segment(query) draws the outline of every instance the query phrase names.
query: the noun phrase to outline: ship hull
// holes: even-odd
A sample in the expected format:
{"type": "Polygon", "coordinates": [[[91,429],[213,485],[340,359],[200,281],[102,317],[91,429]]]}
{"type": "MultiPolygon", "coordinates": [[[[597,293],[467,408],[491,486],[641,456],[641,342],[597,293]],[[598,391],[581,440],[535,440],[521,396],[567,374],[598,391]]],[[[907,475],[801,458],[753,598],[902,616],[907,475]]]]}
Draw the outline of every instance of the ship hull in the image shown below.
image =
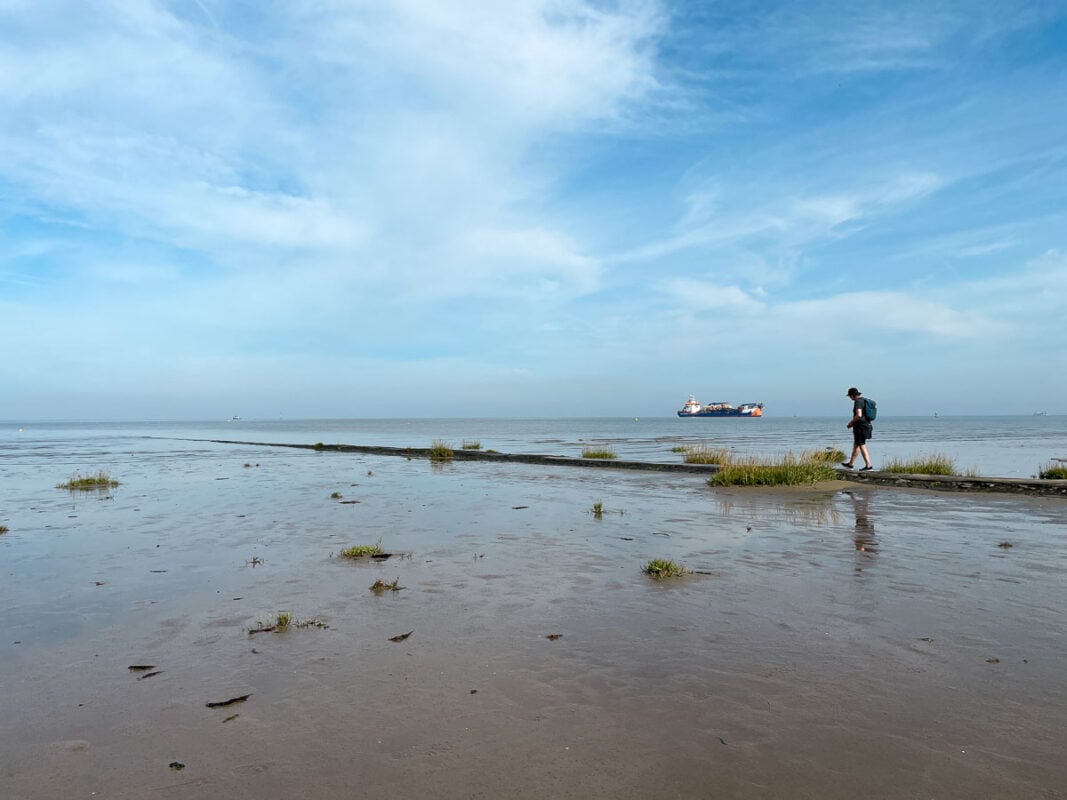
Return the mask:
{"type": "Polygon", "coordinates": [[[731,417],[752,418],[756,419],[760,418],[762,414],[747,412],[743,412],[737,409],[731,409],[727,410],[719,410],[701,411],[693,413],[678,410],[677,415],[682,418],[711,417],[731,417]]]}

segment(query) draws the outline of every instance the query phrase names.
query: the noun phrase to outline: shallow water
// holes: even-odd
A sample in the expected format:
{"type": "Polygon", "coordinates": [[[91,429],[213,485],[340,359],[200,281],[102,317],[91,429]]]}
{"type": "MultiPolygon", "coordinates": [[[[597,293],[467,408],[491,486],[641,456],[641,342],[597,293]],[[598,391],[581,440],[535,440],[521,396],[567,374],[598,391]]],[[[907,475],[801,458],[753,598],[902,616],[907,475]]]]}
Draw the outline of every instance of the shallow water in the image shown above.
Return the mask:
{"type": "Polygon", "coordinates": [[[32,449],[7,449],[0,461],[0,521],[12,529],[0,538],[0,675],[0,796],[31,799],[75,796],[233,798],[347,797],[386,793],[396,797],[1063,797],[1062,731],[1067,725],[1067,685],[1062,672],[1067,592],[1067,508],[1062,501],[852,487],[849,491],[713,491],[699,477],[465,462],[435,466],[423,460],[149,439],[106,431],[95,437],[38,436],[32,449]],[[107,467],[123,484],[109,493],[72,494],[52,488],[73,469],[107,467]],[[330,626],[249,636],[248,629],[281,609],[330,626]],[[652,557],[672,558],[699,572],[675,581],[650,581],[639,568],[652,557]],[[337,559],[341,547],[378,540],[399,556],[378,564],[337,559]],[[403,591],[375,596],[368,586],[399,577],[403,591]],[[247,703],[209,710],[205,703],[251,693],[247,703]],[[162,673],[140,681],[131,664],[154,664],[162,673]]]}
{"type": "MultiPolygon", "coordinates": [[[[840,418],[765,417],[761,419],[670,418],[305,420],[245,420],[234,422],[79,423],[0,423],[0,470],[8,463],[61,465],[72,469],[92,469],[105,462],[176,452],[174,443],[154,441],[161,437],[311,444],[318,443],[427,447],[440,438],[459,448],[464,441],[477,441],[482,448],[510,452],[579,456],[584,444],[609,445],[621,458],[674,463],[682,459],[672,446],[694,444],[731,448],[745,454],[775,456],[786,452],[833,447],[850,452],[852,440],[845,414],[840,418]]],[[[887,416],[878,418],[870,449],[876,465],[888,458],[908,459],[940,452],[953,459],[960,470],[974,469],[983,476],[1031,477],[1053,459],[1067,460],[1067,416],[895,418],[887,416]]],[[[188,443],[177,448],[195,455],[204,450],[188,443]]]]}

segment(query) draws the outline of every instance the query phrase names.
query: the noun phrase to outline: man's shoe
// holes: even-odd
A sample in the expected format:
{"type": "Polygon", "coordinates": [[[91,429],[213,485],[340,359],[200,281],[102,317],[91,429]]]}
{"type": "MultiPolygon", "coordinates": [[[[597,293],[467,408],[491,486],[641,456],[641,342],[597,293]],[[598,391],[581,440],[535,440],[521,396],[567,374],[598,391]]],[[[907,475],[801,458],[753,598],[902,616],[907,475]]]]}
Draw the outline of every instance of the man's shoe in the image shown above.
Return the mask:
{"type": "Polygon", "coordinates": [[[861,471],[868,471],[873,470],[876,468],[872,465],[868,465],[861,468],[860,467],[861,471]]]}
{"type": "Polygon", "coordinates": [[[854,468],[854,464],[849,462],[841,462],[841,465],[849,469],[853,469],[854,468]]]}

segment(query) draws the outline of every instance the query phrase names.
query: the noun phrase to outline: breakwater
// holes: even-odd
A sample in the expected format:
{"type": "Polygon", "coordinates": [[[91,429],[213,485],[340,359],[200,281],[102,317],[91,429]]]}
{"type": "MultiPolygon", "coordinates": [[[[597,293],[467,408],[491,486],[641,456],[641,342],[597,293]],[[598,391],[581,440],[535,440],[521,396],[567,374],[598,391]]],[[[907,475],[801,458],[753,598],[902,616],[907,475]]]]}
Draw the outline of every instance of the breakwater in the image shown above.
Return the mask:
{"type": "MultiPolygon", "coordinates": [[[[503,463],[517,463],[646,471],[695,473],[709,475],[719,470],[718,465],[644,462],[613,459],[600,459],[538,454],[504,453],[488,450],[469,450],[457,449],[445,460],[460,461],[485,461],[503,463]]],[[[210,439],[187,439],[187,441],[207,441],[220,444],[292,448],[326,452],[354,453],[428,459],[434,458],[431,448],[377,446],[373,445],[331,444],[320,443],[312,444],[275,443],[210,439]]]]}
{"type": "MultiPolygon", "coordinates": [[[[838,470],[838,477],[843,480],[873,485],[955,492],[991,492],[1067,498],[1067,480],[965,476],[947,476],[891,473],[877,470],[861,471],[838,470]]],[[[718,471],[719,466],[711,464],[665,463],[612,459],[600,459],[541,454],[505,453],[488,450],[454,450],[450,460],[532,464],[554,466],[700,474],[709,476],[718,471]]],[[[203,441],[221,444],[301,449],[319,452],[354,453],[433,460],[432,448],[317,443],[313,444],[278,443],[213,439],[185,439],[189,441],[203,441]]]]}
{"type": "Polygon", "coordinates": [[[1054,496],[1067,498],[1067,480],[1059,480],[1032,478],[1026,479],[1020,478],[907,474],[873,471],[866,472],[842,471],[842,477],[847,480],[863,483],[891,486],[961,492],[989,492],[1054,496]]]}

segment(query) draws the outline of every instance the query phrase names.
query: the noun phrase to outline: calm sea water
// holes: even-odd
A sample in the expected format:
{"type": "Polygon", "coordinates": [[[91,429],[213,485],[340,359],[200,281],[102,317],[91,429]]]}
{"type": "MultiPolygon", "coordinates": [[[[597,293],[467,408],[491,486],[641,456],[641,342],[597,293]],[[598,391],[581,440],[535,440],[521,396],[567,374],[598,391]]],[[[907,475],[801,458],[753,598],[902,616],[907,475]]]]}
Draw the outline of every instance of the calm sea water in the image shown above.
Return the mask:
{"type": "MultiPolygon", "coordinates": [[[[84,422],[0,423],[0,476],[16,467],[44,467],[57,470],[90,470],[162,457],[182,458],[229,448],[252,460],[259,448],[192,442],[197,439],[310,444],[317,442],[369,445],[427,447],[437,438],[457,446],[476,439],[484,450],[578,456],[584,444],[609,445],[624,459],[669,462],[681,459],[671,448],[682,443],[734,448],[740,453],[771,456],[803,449],[836,447],[849,452],[852,438],[842,418],[804,417],[749,419],[613,418],[557,419],[382,419],[360,420],[248,420],[209,422],[84,422]]],[[[878,420],[870,449],[876,465],[886,458],[942,453],[954,459],[960,470],[975,468],[983,476],[1029,477],[1053,459],[1067,459],[1067,416],[994,417],[885,417],[878,420]]]]}

